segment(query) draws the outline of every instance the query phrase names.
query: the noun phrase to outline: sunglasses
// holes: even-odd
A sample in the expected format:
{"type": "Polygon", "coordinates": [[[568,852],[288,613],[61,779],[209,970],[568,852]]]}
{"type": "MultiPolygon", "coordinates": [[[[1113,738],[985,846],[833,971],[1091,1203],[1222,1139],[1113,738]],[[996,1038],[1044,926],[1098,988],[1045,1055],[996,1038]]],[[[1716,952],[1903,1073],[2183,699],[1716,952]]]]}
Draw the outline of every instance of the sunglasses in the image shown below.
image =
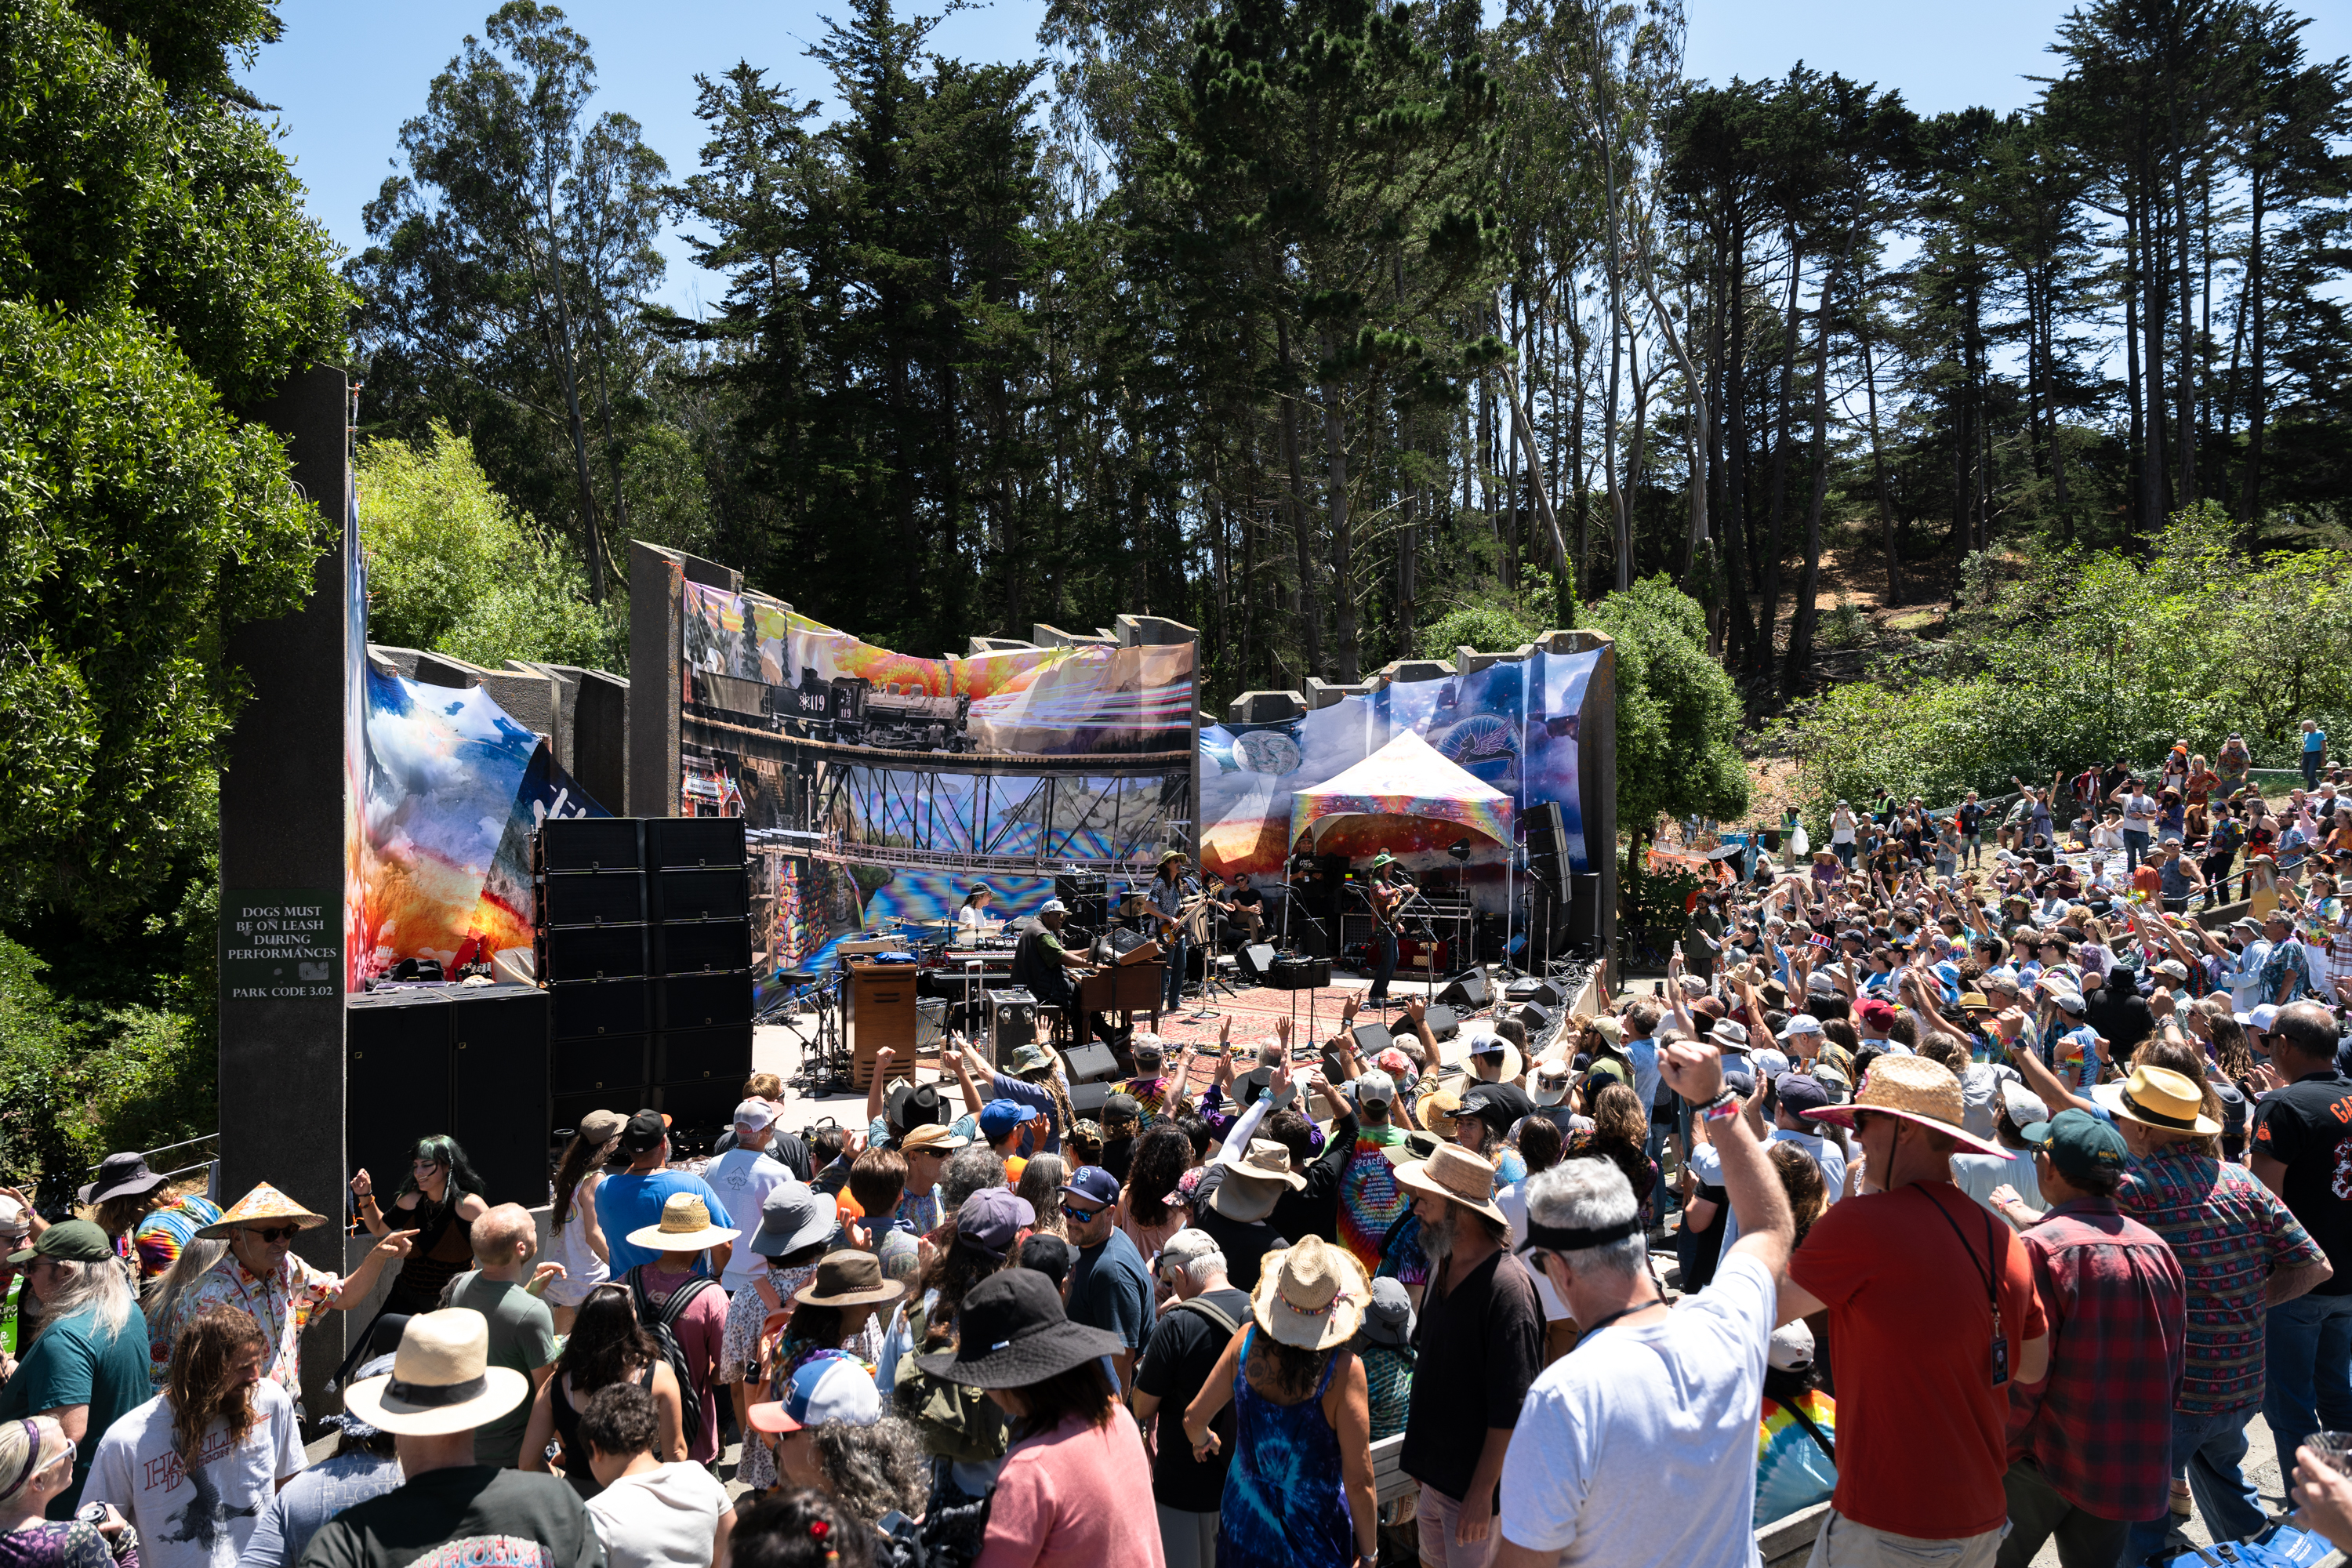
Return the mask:
{"type": "Polygon", "coordinates": [[[1077,1224],[1089,1224],[1105,1211],[1100,1207],[1088,1211],[1066,1202],[1061,1205],[1064,1215],[1077,1224]]]}
{"type": "Polygon", "coordinates": [[[267,1243],[274,1243],[290,1238],[299,1234],[300,1227],[293,1224],[280,1226],[263,1227],[252,1226],[241,1227],[247,1235],[267,1243]]]}

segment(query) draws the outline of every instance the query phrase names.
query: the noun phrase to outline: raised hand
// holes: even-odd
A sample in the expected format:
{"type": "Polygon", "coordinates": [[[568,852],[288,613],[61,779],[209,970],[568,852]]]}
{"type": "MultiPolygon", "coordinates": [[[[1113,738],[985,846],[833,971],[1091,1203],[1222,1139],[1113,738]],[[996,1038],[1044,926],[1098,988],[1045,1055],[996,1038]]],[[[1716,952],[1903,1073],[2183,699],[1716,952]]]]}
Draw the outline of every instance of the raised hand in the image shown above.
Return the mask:
{"type": "Polygon", "coordinates": [[[1675,1093],[1695,1104],[1708,1104],[1719,1095],[1724,1086],[1720,1053],[1716,1046],[1677,1039],[1657,1057],[1662,1078],[1675,1093]]]}
{"type": "Polygon", "coordinates": [[[404,1258],[411,1250],[414,1239],[419,1234],[415,1228],[390,1232],[379,1241],[373,1250],[390,1259],[404,1258]]]}

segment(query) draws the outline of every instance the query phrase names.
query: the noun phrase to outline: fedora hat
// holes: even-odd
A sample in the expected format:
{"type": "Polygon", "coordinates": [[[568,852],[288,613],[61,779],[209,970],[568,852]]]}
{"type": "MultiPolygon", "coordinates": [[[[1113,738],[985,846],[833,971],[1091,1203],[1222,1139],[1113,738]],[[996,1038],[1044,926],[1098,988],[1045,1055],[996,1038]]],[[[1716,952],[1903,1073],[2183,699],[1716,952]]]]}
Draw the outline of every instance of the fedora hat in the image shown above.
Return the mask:
{"type": "Polygon", "coordinates": [[[303,1208],[268,1183],[261,1183],[225,1212],[219,1220],[197,1229],[198,1237],[223,1238],[241,1226],[261,1220],[284,1220],[306,1230],[328,1223],[325,1217],[303,1208]]]}
{"type": "Polygon", "coordinates": [[[1415,1105],[1416,1119],[1426,1129],[1446,1139],[1452,1136],[1454,1121],[1462,1106],[1461,1094],[1455,1090],[1436,1089],[1434,1079],[1428,1080],[1432,1089],[1415,1105]]]}
{"type": "Polygon", "coordinates": [[[1959,1080],[1948,1068],[1927,1058],[1906,1055],[1882,1055],[1872,1063],[1852,1103],[1805,1110],[1803,1117],[1852,1129],[1856,1111],[1875,1111],[1900,1117],[1948,1135],[1975,1152],[2010,1156],[2013,1152],[1964,1130],[1964,1095],[1959,1080]]]}
{"type": "Polygon", "coordinates": [[[884,1279],[878,1257],[860,1249],[847,1248],[828,1253],[822,1258],[810,1282],[793,1294],[795,1302],[820,1307],[843,1307],[891,1302],[905,1293],[903,1281],[884,1279]]]}
{"type": "Polygon", "coordinates": [[[2203,1136],[2218,1135],[2222,1131],[2219,1122],[2203,1114],[2200,1085],[2186,1076],[2172,1070],[2141,1064],[2122,1082],[2095,1086],[2091,1092],[2095,1100],[2114,1116],[2163,1131],[2203,1136]]]}
{"type": "Polygon", "coordinates": [[[102,1163],[95,1180],[79,1189],[78,1198],[82,1205],[99,1205],[118,1197],[145,1194],[165,1184],[166,1178],[152,1172],[142,1154],[133,1152],[109,1154],[102,1163]]]}
{"type": "Polygon", "coordinates": [[[673,1193],[666,1199],[658,1223],[628,1233],[625,1239],[631,1246],[665,1253],[699,1251],[736,1239],[741,1233],[737,1229],[711,1225],[707,1205],[699,1195],[685,1193],[673,1193]]]}
{"type": "Polygon", "coordinates": [[[1726,1019],[1714,1024],[1707,1032],[1707,1038],[1721,1050],[1742,1055],[1749,1054],[1751,1049],[1748,1027],[1726,1019]]]}
{"type": "Polygon", "coordinates": [[[1227,1164],[1210,1204],[1220,1215],[1244,1223],[1263,1219],[1272,1209],[1283,1189],[1298,1190],[1306,1185],[1305,1178],[1290,1170],[1290,1152],[1285,1144],[1270,1140],[1252,1139],[1244,1156],[1227,1164]]]}
{"type": "Polygon", "coordinates": [[[1352,1338],[1361,1322],[1370,1289],[1361,1265],[1350,1253],[1311,1236],[1291,1247],[1266,1254],[1259,1282],[1251,1298],[1255,1320],[1279,1342],[1306,1350],[1321,1350],[1352,1338]]]}
{"type": "Polygon", "coordinates": [[[1495,1170],[1485,1160],[1456,1144],[1441,1143],[1427,1159],[1397,1166],[1394,1180],[1417,1191],[1441,1197],[1479,1213],[1501,1224],[1508,1221],[1493,1199],[1495,1170]]]}
{"type": "Polygon", "coordinates": [[[451,1308],[418,1314],[407,1320],[388,1375],[355,1382],[344,1389],[343,1400],[350,1412],[378,1430],[417,1436],[445,1435],[469,1430],[510,1411],[532,1394],[530,1381],[520,1371],[488,1365],[488,1324],[483,1314],[471,1309],[451,1308]]]}
{"type": "Polygon", "coordinates": [[[1056,1284],[1037,1270],[1013,1268],[983,1279],[966,1294],[958,1313],[958,1342],[955,1350],[913,1358],[921,1370],[951,1382],[981,1389],[1023,1387],[1126,1348],[1117,1333],[1068,1322],[1056,1284]]]}

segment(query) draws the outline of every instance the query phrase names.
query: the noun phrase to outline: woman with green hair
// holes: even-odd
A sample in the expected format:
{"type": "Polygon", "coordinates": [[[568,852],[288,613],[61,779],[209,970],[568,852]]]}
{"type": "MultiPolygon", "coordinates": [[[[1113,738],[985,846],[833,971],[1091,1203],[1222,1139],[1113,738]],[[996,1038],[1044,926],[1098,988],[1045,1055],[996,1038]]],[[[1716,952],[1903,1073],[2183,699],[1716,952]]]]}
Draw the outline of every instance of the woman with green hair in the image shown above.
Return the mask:
{"type": "Polygon", "coordinates": [[[393,1279],[383,1308],[385,1313],[412,1315],[436,1310],[447,1281],[474,1265],[469,1226],[488,1207],[481,1181],[456,1140],[444,1133],[421,1138],[414,1148],[410,1171],[392,1200],[394,1220],[389,1223],[378,1205],[369,1173],[362,1167],[351,1183],[361,1217],[373,1235],[382,1237],[394,1227],[417,1233],[398,1275],[393,1279]]]}

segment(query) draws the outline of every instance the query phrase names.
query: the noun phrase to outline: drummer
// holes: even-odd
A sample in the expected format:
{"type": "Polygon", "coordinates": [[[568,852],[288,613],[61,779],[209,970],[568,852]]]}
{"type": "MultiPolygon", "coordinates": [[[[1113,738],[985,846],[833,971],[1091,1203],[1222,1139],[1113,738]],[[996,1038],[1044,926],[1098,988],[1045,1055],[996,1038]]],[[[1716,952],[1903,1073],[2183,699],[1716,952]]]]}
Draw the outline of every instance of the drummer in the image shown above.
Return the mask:
{"type": "Polygon", "coordinates": [[[984,882],[974,882],[956,913],[955,920],[958,927],[983,930],[997,926],[1001,921],[990,912],[993,899],[993,889],[984,882]]]}

